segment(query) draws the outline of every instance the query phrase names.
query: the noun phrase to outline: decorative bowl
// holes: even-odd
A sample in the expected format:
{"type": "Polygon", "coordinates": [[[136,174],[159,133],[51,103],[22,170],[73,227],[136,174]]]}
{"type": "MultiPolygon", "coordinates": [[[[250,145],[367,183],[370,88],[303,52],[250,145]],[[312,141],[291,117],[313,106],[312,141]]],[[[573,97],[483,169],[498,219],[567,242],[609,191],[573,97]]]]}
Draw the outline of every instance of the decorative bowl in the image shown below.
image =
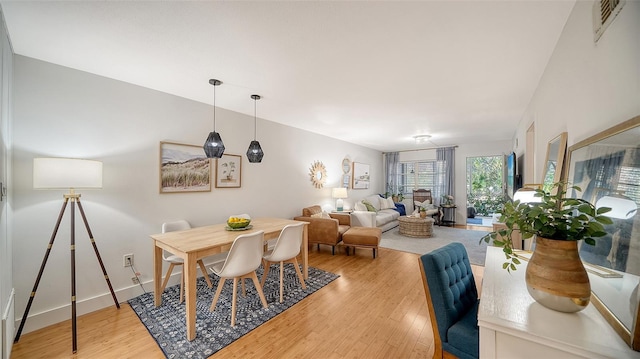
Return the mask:
{"type": "Polygon", "coordinates": [[[237,229],[246,227],[250,224],[251,220],[251,219],[244,216],[231,216],[227,221],[228,228],[229,227],[233,229],[237,229]]]}

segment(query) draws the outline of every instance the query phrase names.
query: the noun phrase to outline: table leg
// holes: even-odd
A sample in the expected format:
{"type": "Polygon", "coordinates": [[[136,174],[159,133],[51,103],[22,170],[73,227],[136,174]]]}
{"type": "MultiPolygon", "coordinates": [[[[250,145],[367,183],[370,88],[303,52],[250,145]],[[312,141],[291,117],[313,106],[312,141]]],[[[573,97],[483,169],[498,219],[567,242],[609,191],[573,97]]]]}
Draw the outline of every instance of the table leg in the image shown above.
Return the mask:
{"type": "Polygon", "coordinates": [[[304,279],[308,279],[308,225],[304,225],[303,228],[303,238],[301,251],[302,253],[302,259],[303,273],[304,279]]]}
{"type": "Polygon", "coordinates": [[[161,291],[162,283],[162,249],[154,244],[154,303],[156,307],[162,305],[162,295],[161,291]]]}
{"type": "Polygon", "coordinates": [[[197,259],[195,254],[188,254],[184,264],[185,276],[185,293],[186,313],[187,339],[190,341],[194,340],[196,336],[196,300],[197,296],[196,289],[196,284],[197,276],[196,267],[197,259]]]}

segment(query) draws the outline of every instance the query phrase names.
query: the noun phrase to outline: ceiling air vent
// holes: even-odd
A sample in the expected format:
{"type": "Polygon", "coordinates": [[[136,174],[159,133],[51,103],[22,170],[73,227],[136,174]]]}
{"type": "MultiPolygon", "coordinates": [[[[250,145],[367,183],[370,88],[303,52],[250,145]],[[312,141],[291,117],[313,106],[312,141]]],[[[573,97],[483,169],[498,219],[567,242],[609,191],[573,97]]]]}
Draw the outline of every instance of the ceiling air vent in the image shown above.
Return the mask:
{"type": "Polygon", "coordinates": [[[609,25],[619,13],[627,0],[595,0],[593,8],[594,36],[594,41],[597,42],[609,25]]]}

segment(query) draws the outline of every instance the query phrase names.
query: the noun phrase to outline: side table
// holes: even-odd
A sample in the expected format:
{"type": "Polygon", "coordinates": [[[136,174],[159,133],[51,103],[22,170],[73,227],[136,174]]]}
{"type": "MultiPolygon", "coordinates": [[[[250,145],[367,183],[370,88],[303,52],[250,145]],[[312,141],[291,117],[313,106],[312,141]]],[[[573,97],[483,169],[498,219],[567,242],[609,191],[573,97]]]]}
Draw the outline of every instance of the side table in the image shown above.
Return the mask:
{"type": "Polygon", "coordinates": [[[453,205],[453,206],[446,206],[441,205],[439,208],[442,213],[442,215],[441,219],[438,224],[440,225],[451,226],[455,225],[456,219],[456,210],[457,206],[453,205]]]}

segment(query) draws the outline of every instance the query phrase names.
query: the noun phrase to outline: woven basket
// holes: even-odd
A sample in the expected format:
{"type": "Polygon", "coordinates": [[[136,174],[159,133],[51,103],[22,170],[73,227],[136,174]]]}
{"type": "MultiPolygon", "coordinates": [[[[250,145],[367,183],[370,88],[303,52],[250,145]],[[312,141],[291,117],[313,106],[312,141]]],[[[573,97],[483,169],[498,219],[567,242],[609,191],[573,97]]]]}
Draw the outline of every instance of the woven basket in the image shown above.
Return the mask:
{"type": "Polygon", "coordinates": [[[433,233],[433,228],[434,220],[429,217],[425,218],[413,217],[408,217],[404,216],[399,218],[399,234],[412,237],[431,237],[433,233]]]}

